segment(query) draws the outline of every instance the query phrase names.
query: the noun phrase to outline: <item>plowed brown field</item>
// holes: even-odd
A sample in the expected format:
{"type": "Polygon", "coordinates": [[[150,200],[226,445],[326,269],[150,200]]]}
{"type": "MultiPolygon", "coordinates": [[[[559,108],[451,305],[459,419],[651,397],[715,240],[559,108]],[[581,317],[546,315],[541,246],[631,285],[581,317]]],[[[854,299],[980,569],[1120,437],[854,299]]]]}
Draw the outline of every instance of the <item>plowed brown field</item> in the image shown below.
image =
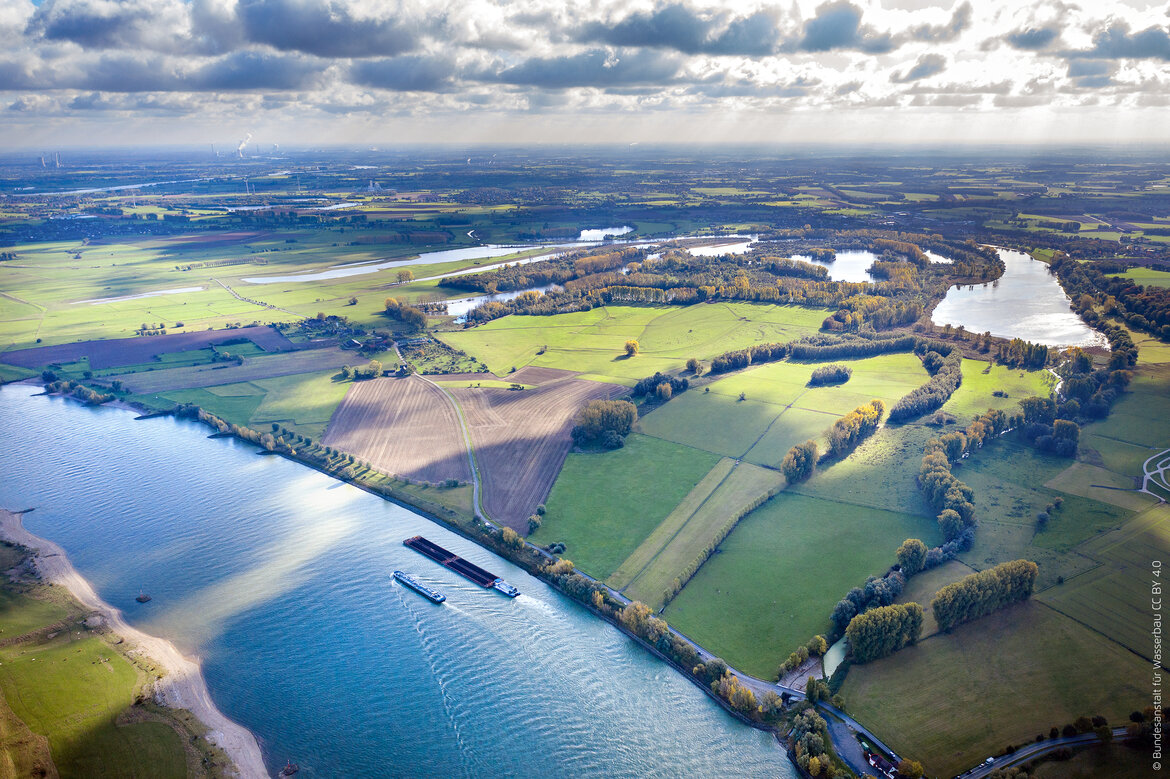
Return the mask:
{"type": "Polygon", "coordinates": [[[495,388],[451,388],[450,392],[458,399],[469,426],[482,481],[484,507],[491,518],[527,534],[527,519],[546,498],[562,466],[571,444],[570,433],[573,417],[589,400],[610,398],[625,392],[626,388],[615,385],[572,378],[572,372],[535,368],[531,373],[517,372],[508,378],[523,383],[545,382],[533,389],[518,391],[495,388]]]}
{"type": "Polygon", "coordinates": [[[382,378],[354,383],[331,418],[322,442],[367,461],[382,472],[437,484],[447,479],[469,482],[471,477],[466,444],[453,406],[440,390],[422,379],[413,376],[405,378],[382,378]]]}

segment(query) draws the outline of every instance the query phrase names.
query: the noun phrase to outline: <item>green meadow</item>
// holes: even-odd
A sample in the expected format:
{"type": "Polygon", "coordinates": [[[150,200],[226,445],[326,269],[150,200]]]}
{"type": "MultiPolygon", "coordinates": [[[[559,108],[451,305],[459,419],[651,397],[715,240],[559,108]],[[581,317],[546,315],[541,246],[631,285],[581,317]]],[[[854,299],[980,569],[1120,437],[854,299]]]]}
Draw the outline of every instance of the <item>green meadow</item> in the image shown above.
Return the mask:
{"type": "Polygon", "coordinates": [[[707,452],[632,433],[622,449],[606,452],[570,453],[549,496],[542,526],[529,536],[529,540],[540,545],[563,541],[567,547],[564,557],[571,560],[585,572],[602,579],[614,572],[654,529],[721,459],[707,452]]]}
{"type": "Polygon", "coordinates": [[[933,519],[796,494],[784,491],[744,518],[679,595],[667,607],[664,615],[669,622],[732,665],[755,676],[774,678],[779,665],[791,651],[814,635],[827,632],[832,609],[851,587],[861,585],[867,575],[882,575],[894,561],[895,550],[908,537],[917,537],[932,545],[940,540],[933,519]]]}

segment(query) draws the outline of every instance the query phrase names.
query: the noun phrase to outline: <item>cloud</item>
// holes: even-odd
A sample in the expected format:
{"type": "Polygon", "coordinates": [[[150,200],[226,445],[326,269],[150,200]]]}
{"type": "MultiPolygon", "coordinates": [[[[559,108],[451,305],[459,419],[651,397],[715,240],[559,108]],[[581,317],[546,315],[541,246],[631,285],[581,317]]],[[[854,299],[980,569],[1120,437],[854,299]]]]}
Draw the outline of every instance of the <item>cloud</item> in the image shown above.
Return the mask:
{"type": "Polygon", "coordinates": [[[1093,49],[1071,53],[1073,56],[1114,59],[1128,58],[1141,59],[1158,59],[1170,62],[1170,32],[1164,27],[1153,26],[1132,34],[1129,25],[1121,21],[1115,21],[1107,28],[1093,35],[1093,49]]]}
{"type": "Polygon", "coordinates": [[[394,55],[411,51],[419,45],[418,34],[397,15],[392,17],[355,14],[356,4],[318,0],[240,0],[238,13],[250,42],[266,44],[282,51],[295,51],[325,57],[352,57],[356,58],[394,55]]]}
{"type": "Polygon", "coordinates": [[[938,43],[951,41],[958,37],[970,24],[972,12],[972,8],[969,2],[963,2],[953,13],[950,22],[944,25],[921,25],[912,29],[909,34],[915,40],[938,43]]]}
{"type": "Polygon", "coordinates": [[[818,7],[815,16],[805,22],[802,36],[796,44],[798,50],[809,52],[823,52],[839,49],[857,49],[870,53],[886,53],[897,46],[889,33],[877,33],[870,28],[861,24],[862,10],[846,0],[836,0],[818,7]]]}
{"type": "Polygon", "coordinates": [[[353,83],[375,88],[402,91],[436,91],[450,87],[455,71],[453,63],[449,60],[426,56],[404,55],[397,57],[374,60],[366,60],[355,63],[349,72],[349,80],[353,83]]]}
{"type": "Polygon", "coordinates": [[[918,58],[916,64],[903,73],[895,73],[891,75],[890,80],[895,83],[907,83],[930,77],[942,72],[947,67],[947,61],[944,56],[937,54],[924,54],[918,58]]]}
{"type": "Polygon", "coordinates": [[[603,43],[615,46],[673,49],[688,54],[763,56],[774,53],[779,47],[778,15],[771,11],[759,11],[747,17],[735,17],[725,23],[725,14],[701,14],[677,2],[649,12],[633,13],[613,23],[594,21],[582,25],[573,33],[576,40],[589,43],[603,43]]]}
{"type": "Polygon", "coordinates": [[[1049,47],[1059,38],[1061,31],[1058,25],[1052,24],[1039,27],[1029,27],[1016,30],[1005,36],[1007,43],[1017,49],[1033,51],[1039,50],[1049,47]]]}
{"type": "Polygon", "coordinates": [[[681,61],[676,57],[648,51],[635,51],[619,53],[600,49],[593,49],[580,54],[546,58],[532,58],[494,74],[489,72],[480,75],[481,80],[554,89],[577,87],[595,87],[599,88],[645,84],[661,84],[674,78],[680,69],[681,61]]]}
{"type": "Polygon", "coordinates": [[[1076,88],[1097,89],[1112,86],[1114,82],[1112,76],[1117,70],[1117,64],[1101,60],[1074,60],[1069,63],[1067,74],[1076,88]]]}
{"type": "Polygon", "coordinates": [[[174,44],[175,30],[181,27],[187,11],[173,0],[125,0],[119,3],[112,0],[46,0],[35,12],[28,24],[27,33],[51,41],[68,41],[86,48],[104,49],[146,48],[158,50],[174,44]]]}

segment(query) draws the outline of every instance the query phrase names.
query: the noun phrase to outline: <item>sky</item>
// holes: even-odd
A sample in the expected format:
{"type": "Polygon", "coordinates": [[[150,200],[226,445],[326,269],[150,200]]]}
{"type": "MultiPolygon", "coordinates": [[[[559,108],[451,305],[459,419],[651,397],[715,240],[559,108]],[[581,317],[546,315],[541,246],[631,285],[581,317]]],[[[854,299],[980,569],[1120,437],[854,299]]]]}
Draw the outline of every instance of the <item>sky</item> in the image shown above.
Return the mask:
{"type": "Polygon", "coordinates": [[[1170,136],[1170,2],[1023,0],[789,0],[785,2],[650,0],[0,0],[0,142],[10,148],[155,144],[236,144],[250,134],[255,145],[456,143],[808,143],[973,144],[1164,143],[1170,136]]]}

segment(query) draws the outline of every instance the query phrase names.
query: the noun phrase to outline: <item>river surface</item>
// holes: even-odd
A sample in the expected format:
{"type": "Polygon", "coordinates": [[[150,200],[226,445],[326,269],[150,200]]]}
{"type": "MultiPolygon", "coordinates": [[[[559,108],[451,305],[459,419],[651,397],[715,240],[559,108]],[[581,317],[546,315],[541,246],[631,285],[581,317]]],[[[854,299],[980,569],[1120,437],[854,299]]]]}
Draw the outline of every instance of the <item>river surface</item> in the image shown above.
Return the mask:
{"type": "Polygon", "coordinates": [[[518,568],[412,512],[279,457],[258,456],[254,447],[232,439],[208,439],[203,425],[166,418],[139,421],[119,409],[91,409],[67,399],[32,396],[39,388],[13,384],[0,389],[0,506],[37,509],[24,517],[30,531],[62,544],[79,572],[134,625],[200,657],[213,699],[225,713],[256,732],[273,773],[292,758],[306,777],[375,776],[764,776],[795,777],[795,771],[772,737],[739,724],[682,677],[613,629],[518,568]],[[401,545],[402,539],[420,533],[517,584],[523,594],[515,600],[481,589],[401,545]],[[447,595],[448,603],[436,607],[388,578],[394,568],[412,572],[447,595]],[[141,589],[154,597],[147,605],[133,601],[141,589]]]}
{"type": "Polygon", "coordinates": [[[999,249],[998,253],[1005,264],[1005,272],[1000,279],[990,284],[953,286],[932,314],[932,321],[938,325],[964,326],[968,332],[979,333],[990,331],[994,337],[1019,338],[1036,343],[1063,347],[1074,346],[1107,345],[1104,337],[1086,325],[1070,308],[1070,300],[1047,265],[1019,251],[999,249]]]}

